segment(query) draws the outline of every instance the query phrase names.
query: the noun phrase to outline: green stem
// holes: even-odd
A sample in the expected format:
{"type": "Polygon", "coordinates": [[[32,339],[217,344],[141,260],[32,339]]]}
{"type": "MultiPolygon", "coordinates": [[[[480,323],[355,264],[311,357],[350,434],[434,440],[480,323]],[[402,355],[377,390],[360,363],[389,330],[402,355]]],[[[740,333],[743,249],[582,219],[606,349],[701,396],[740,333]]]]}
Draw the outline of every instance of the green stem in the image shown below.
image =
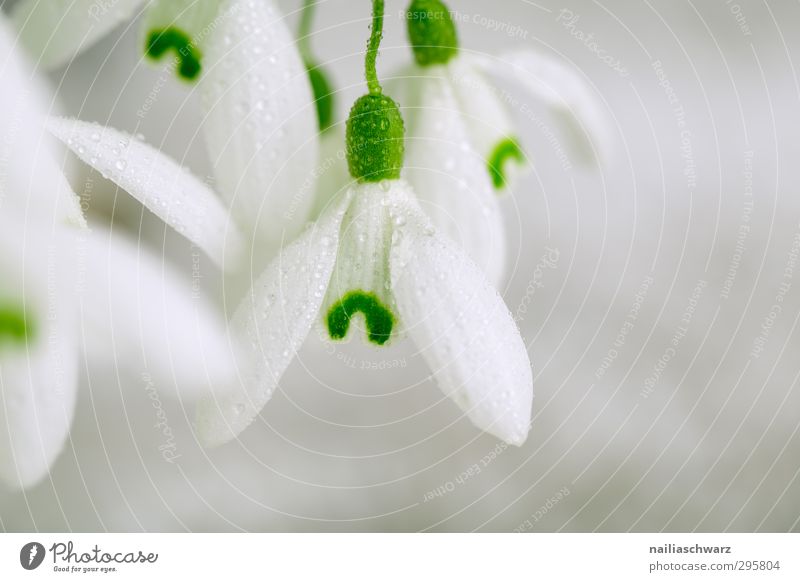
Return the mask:
{"type": "Polygon", "coordinates": [[[382,88],[378,79],[376,68],[377,53],[382,39],[384,14],[384,0],[373,0],[372,28],[367,50],[365,68],[366,79],[370,93],[375,94],[382,94],[382,88]]]}
{"type": "Polygon", "coordinates": [[[304,0],[298,31],[298,48],[301,55],[306,62],[311,56],[310,44],[311,31],[317,0],[304,0]]]}

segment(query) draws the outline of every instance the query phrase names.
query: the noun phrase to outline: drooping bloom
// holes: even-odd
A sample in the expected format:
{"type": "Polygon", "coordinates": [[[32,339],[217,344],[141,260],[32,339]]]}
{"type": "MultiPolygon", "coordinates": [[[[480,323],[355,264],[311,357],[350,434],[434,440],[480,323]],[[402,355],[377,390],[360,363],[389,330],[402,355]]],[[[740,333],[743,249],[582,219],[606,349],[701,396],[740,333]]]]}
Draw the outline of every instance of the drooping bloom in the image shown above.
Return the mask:
{"type": "MultiPolygon", "coordinates": [[[[203,109],[202,130],[215,171],[217,188],[239,222],[247,225],[246,239],[265,257],[275,252],[284,238],[292,240],[310,217],[317,196],[317,181],[308,178],[318,165],[320,145],[317,121],[310,113],[319,107],[319,126],[328,127],[332,121],[331,85],[319,66],[313,62],[309,46],[310,8],[300,48],[287,27],[283,16],[271,0],[120,0],[113,3],[88,1],[23,0],[15,5],[11,13],[23,42],[45,67],[62,65],[122,22],[144,11],[142,43],[146,54],[153,59],[174,58],[176,74],[187,81],[198,82],[203,109]]],[[[328,141],[324,140],[325,149],[332,150],[328,141]]],[[[319,185],[337,184],[333,179],[319,185]]]]}
{"type": "MultiPolygon", "coordinates": [[[[235,311],[230,323],[231,334],[242,341],[240,382],[221,398],[219,392],[200,403],[196,422],[202,438],[212,445],[234,438],[252,422],[274,392],[282,376],[317,320],[321,318],[333,341],[347,338],[354,321],[363,321],[365,338],[375,346],[384,346],[402,330],[415,341],[428,362],[441,389],[460,406],[476,426],[514,444],[522,444],[528,433],[532,395],[532,374],[526,348],[506,306],[479,269],[450,239],[440,234],[420,208],[410,185],[399,178],[404,156],[404,125],[397,105],[379,89],[374,64],[382,29],[383,3],[377,0],[372,42],[367,57],[371,93],[356,101],[347,124],[347,155],[349,170],[357,184],[333,199],[317,221],[269,263],[235,311]]],[[[164,156],[142,144],[132,142],[126,153],[126,171],[117,171],[113,159],[104,154],[119,135],[111,130],[72,121],[55,122],[52,130],[90,164],[145,201],[157,191],[162,200],[190,192],[196,199],[213,195],[164,156]],[[139,176],[151,173],[169,175],[176,188],[158,188],[159,183],[136,182],[127,171],[139,176]]],[[[176,218],[188,205],[167,202],[176,218]]],[[[193,223],[192,216],[180,214],[180,224],[193,223]]]]}
{"type": "Polygon", "coordinates": [[[347,157],[350,174],[357,183],[321,217],[318,223],[280,253],[263,273],[234,316],[234,327],[242,331],[252,352],[252,377],[223,400],[208,399],[199,407],[198,427],[210,442],[226,442],[241,432],[269,400],[282,374],[304,342],[315,320],[321,316],[332,340],[346,339],[354,317],[362,318],[367,341],[383,347],[401,328],[414,340],[427,361],[442,391],[457,403],[477,427],[518,446],[524,442],[529,430],[532,395],[532,373],[527,351],[514,322],[502,299],[467,255],[437,229],[419,207],[412,187],[400,178],[404,155],[404,123],[397,104],[382,92],[374,66],[382,34],[383,0],[373,1],[373,30],[365,61],[370,92],[355,102],[347,124],[347,157]]]}
{"type": "Polygon", "coordinates": [[[224,323],[210,303],[200,296],[191,301],[192,285],[164,266],[163,259],[119,235],[89,228],[78,200],[55,161],[51,137],[44,128],[47,92],[31,74],[23,59],[13,50],[14,42],[5,22],[0,20],[0,59],[4,64],[1,71],[0,164],[0,479],[15,487],[27,487],[41,480],[65,444],[74,413],[80,371],[90,360],[135,373],[147,372],[160,386],[175,386],[185,397],[196,397],[235,373],[224,323]],[[199,354],[204,364],[197,364],[199,354]]]}
{"type": "Polygon", "coordinates": [[[562,128],[577,158],[583,161],[597,160],[606,147],[607,128],[601,111],[582,79],[561,63],[529,50],[517,50],[495,58],[461,50],[452,14],[441,0],[413,0],[406,13],[409,40],[416,63],[397,73],[390,87],[404,109],[408,124],[408,160],[405,176],[419,192],[437,226],[462,243],[491,280],[497,284],[502,280],[505,254],[505,233],[497,195],[512,189],[515,179],[531,166],[515,129],[513,118],[532,114],[537,103],[545,105],[562,128]],[[489,80],[492,75],[522,89],[514,111],[507,93],[489,80]]]}

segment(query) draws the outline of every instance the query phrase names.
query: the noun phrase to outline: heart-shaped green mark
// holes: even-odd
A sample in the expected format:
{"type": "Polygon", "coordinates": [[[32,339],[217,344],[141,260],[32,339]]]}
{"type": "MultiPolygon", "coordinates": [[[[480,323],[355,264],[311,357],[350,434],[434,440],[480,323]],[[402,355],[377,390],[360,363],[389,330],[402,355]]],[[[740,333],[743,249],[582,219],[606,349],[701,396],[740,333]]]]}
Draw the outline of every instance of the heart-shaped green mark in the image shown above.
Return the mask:
{"type": "Polygon", "coordinates": [[[365,317],[369,340],[378,345],[383,345],[388,341],[391,335],[395,320],[394,316],[375,294],[362,291],[353,291],[348,293],[328,310],[327,325],[330,336],[335,340],[342,340],[347,336],[351,318],[360,311],[365,317]]]}

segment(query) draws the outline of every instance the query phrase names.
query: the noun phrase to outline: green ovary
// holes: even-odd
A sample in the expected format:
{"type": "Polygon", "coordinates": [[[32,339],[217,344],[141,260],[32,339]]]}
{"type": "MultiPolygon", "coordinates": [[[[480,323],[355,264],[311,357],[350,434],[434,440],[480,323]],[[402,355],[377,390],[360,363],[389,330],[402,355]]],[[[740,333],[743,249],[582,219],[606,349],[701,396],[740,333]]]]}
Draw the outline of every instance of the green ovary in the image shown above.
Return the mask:
{"type": "Polygon", "coordinates": [[[174,50],[179,64],[178,73],[184,79],[190,81],[196,79],[201,70],[201,53],[194,45],[190,37],[184,32],[174,27],[163,29],[154,30],[149,33],[147,41],[146,54],[154,60],[159,60],[168,50],[174,50]]]}
{"type": "Polygon", "coordinates": [[[395,318],[391,311],[387,308],[375,294],[362,291],[353,291],[348,293],[330,308],[327,317],[327,325],[330,336],[335,340],[341,340],[346,337],[352,316],[359,312],[365,316],[369,340],[378,345],[383,345],[389,340],[394,326],[395,318]]]}
{"type": "Polygon", "coordinates": [[[413,0],[406,13],[408,34],[416,61],[421,66],[427,66],[447,63],[458,54],[458,37],[453,15],[442,0],[413,0]]]}
{"type": "Polygon", "coordinates": [[[351,109],[346,126],[346,146],[348,166],[351,176],[361,182],[376,182],[399,179],[404,161],[405,148],[404,143],[404,122],[398,106],[390,97],[382,94],[367,94],[358,99],[351,109]]]}
{"type": "Polygon", "coordinates": [[[493,181],[495,188],[499,190],[504,188],[507,183],[507,176],[505,170],[507,162],[514,161],[521,165],[524,163],[525,159],[524,155],[517,141],[511,138],[507,138],[500,142],[495,148],[489,158],[488,163],[488,169],[493,181]]]}
{"type": "Polygon", "coordinates": [[[31,322],[25,315],[24,311],[16,307],[4,304],[0,304],[0,345],[7,343],[18,344],[24,344],[32,335],[33,331],[31,322]]]}

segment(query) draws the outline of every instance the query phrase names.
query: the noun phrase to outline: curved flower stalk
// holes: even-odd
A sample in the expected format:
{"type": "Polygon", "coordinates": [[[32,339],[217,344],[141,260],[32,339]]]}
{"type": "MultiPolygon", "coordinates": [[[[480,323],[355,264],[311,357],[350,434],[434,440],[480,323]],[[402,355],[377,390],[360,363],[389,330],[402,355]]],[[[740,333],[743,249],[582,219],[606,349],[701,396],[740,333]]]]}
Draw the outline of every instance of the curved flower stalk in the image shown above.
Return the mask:
{"type": "Polygon", "coordinates": [[[0,479],[15,487],[31,486],[43,478],[66,442],[75,407],[80,358],[117,364],[117,355],[124,354],[122,366],[133,365],[137,374],[144,370],[162,387],[176,386],[190,399],[234,375],[234,363],[223,323],[211,304],[200,298],[192,299],[191,284],[165,269],[161,259],[116,234],[90,229],[76,197],[60,170],[50,149],[52,137],[43,129],[46,93],[14,50],[14,38],[0,20],[1,106],[0,205],[0,479]],[[203,365],[197,366],[198,355],[203,355],[203,365]]]}
{"type": "Polygon", "coordinates": [[[472,257],[484,270],[491,281],[499,284],[504,272],[505,240],[504,227],[496,195],[507,191],[529,166],[512,121],[505,94],[488,80],[487,75],[495,75],[521,88],[526,98],[548,107],[565,132],[577,157],[583,161],[595,161],[606,147],[608,133],[603,116],[582,80],[560,63],[532,52],[522,50],[491,58],[461,51],[452,15],[442,0],[413,0],[406,13],[409,40],[414,52],[415,64],[397,74],[391,87],[408,113],[408,164],[405,175],[418,191],[436,224],[456,240],[462,241],[472,257]]]}

